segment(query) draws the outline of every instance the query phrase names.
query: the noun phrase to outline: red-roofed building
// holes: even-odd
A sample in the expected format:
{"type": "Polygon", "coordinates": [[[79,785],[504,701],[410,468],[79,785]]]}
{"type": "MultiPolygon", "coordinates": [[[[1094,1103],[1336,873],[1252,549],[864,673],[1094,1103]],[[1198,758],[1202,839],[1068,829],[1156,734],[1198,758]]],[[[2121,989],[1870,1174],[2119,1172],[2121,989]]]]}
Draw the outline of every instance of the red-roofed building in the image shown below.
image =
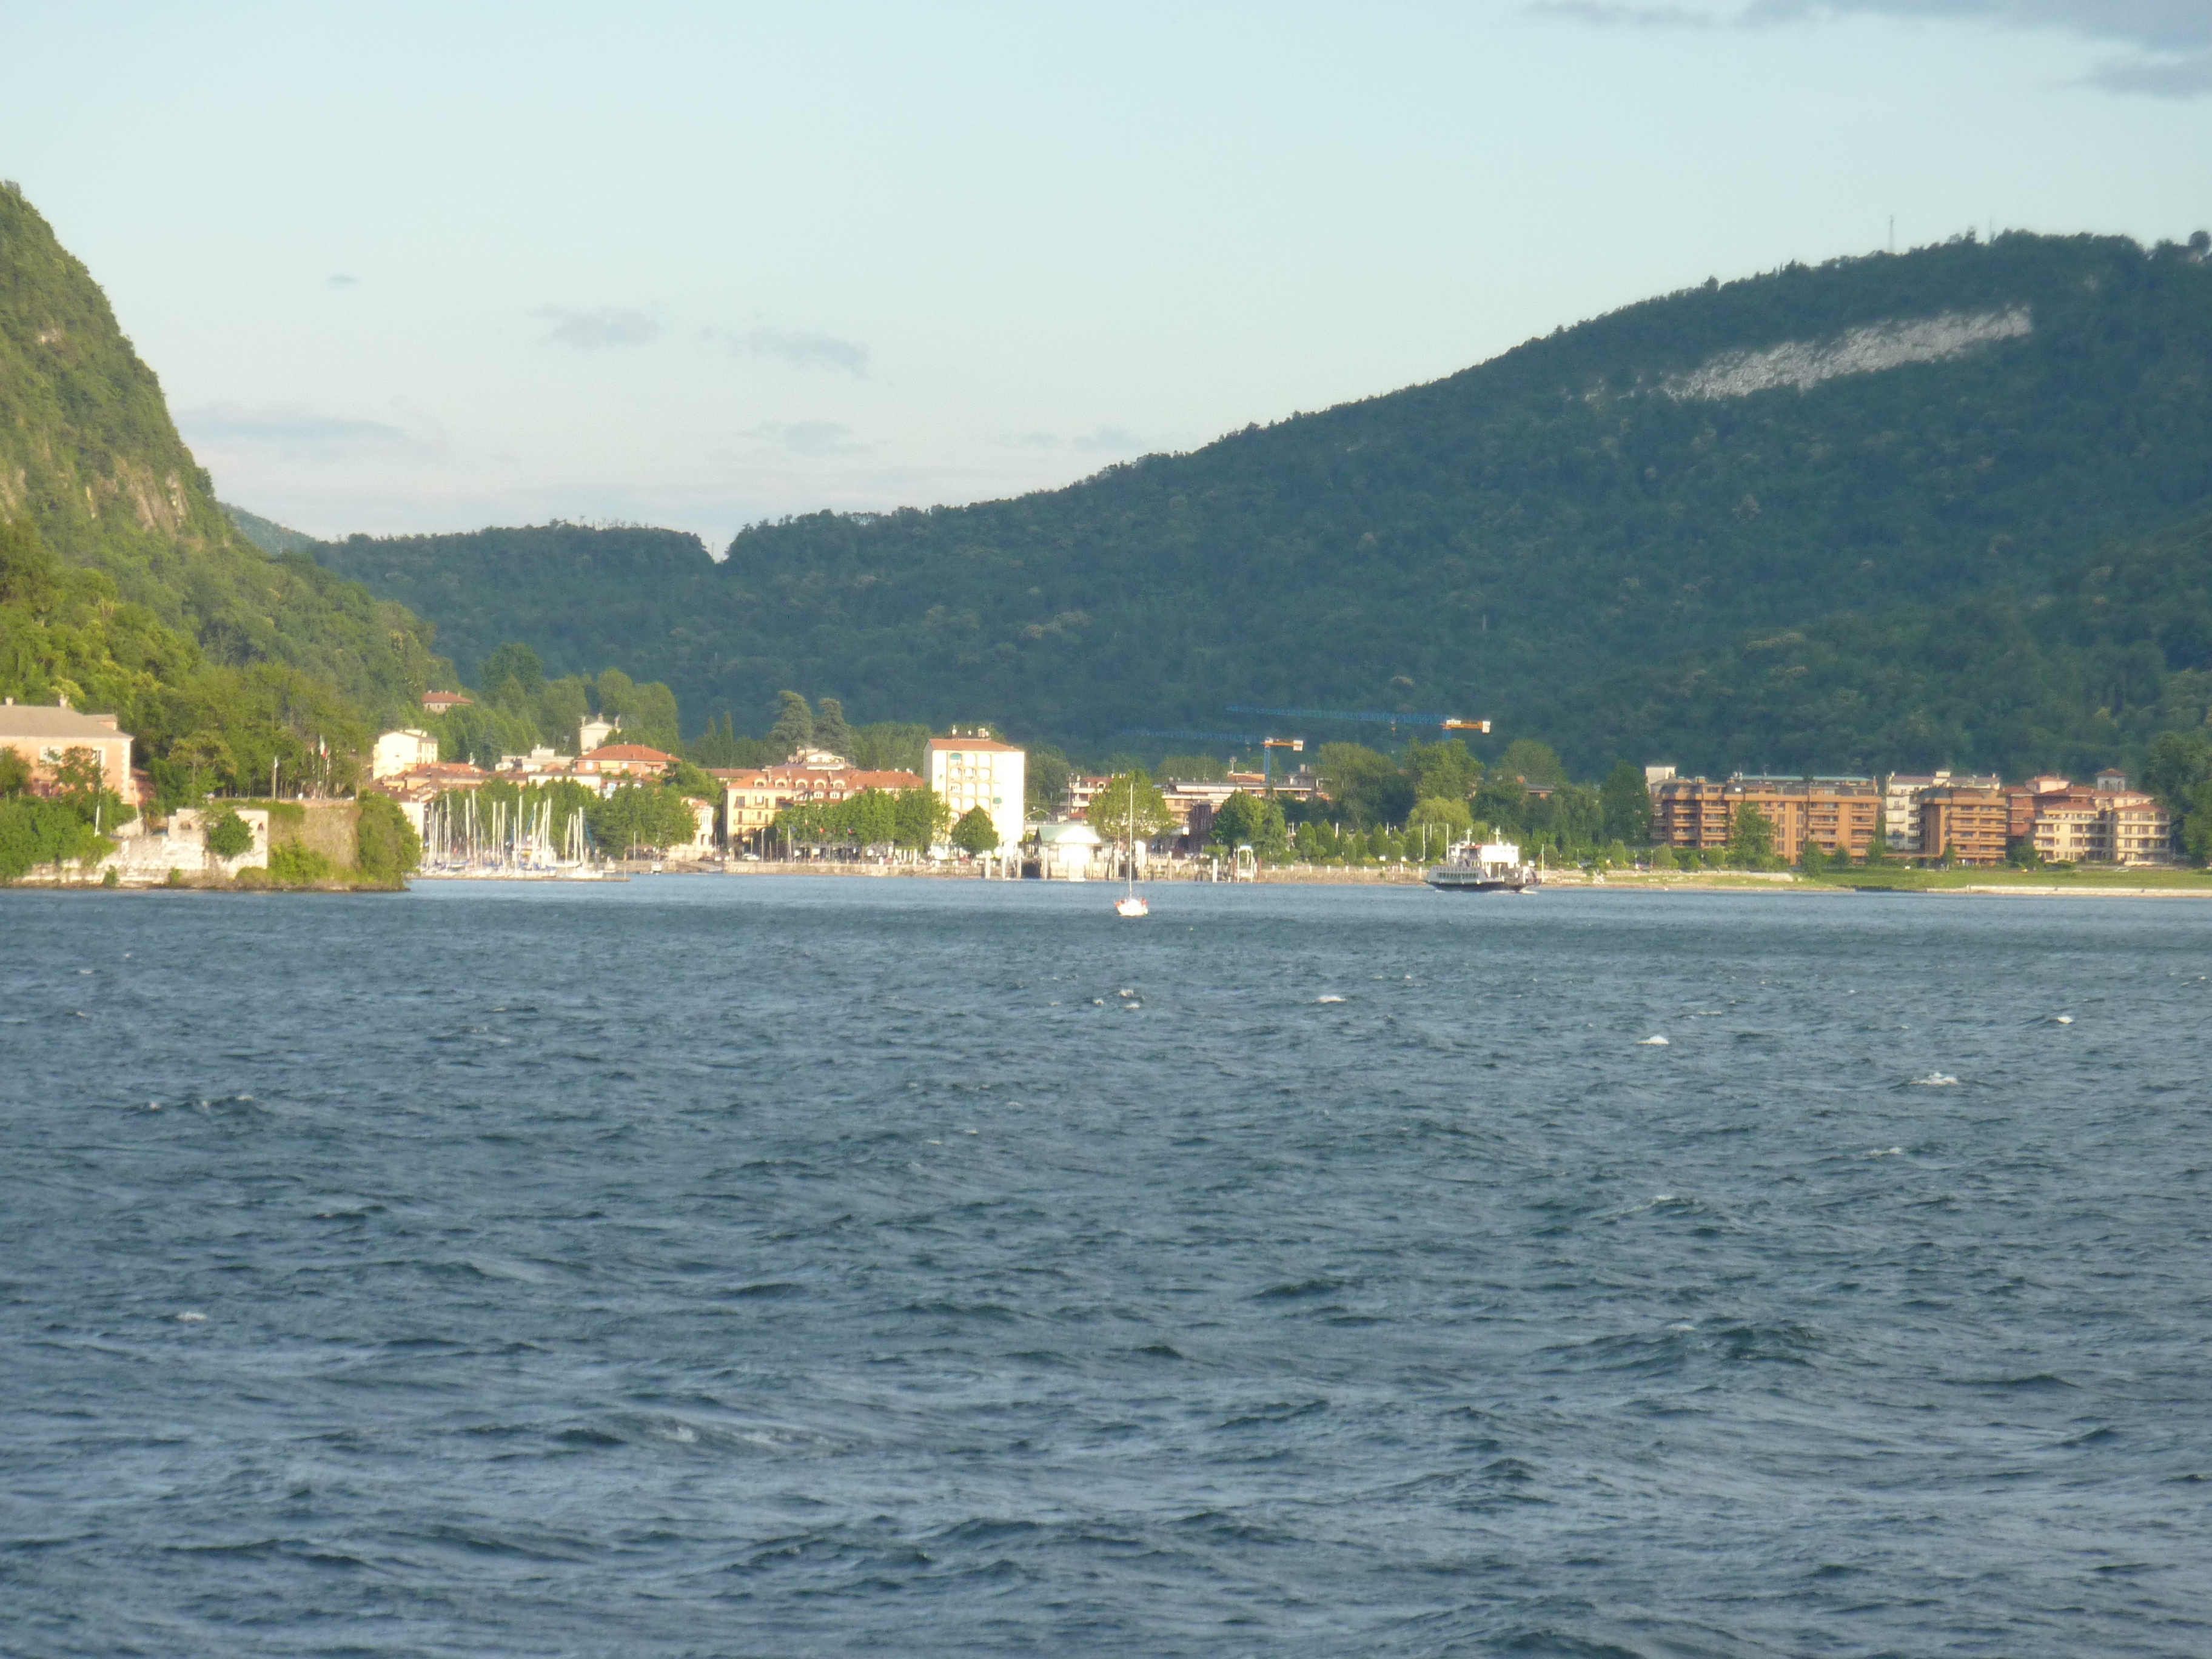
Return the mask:
{"type": "Polygon", "coordinates": [[[646,744],[618,744],[595,749],[578,758],[574,768],[577,776],[585,779],[629,779],[659,780],[678,758],[646,744]]]}
{"type": "Polygon", "coordinates": [[[841,801],[869,788],[894,793],[923,787],[920,775],[902,770],[863,770],[840,757],[817,752],[798,760],[762,769],[709,769],[724,785],[723,823],[732,847],[755,842],[783,808],[791,805],[841,801]]]}
{"type": "Polygon", "coordinates": [[[434,714],[442,714],[457,707],[472,705],[473,699],[463,693],[449,691],[433,691],[425,694],[420,702],[424,711],[434,714]]]}

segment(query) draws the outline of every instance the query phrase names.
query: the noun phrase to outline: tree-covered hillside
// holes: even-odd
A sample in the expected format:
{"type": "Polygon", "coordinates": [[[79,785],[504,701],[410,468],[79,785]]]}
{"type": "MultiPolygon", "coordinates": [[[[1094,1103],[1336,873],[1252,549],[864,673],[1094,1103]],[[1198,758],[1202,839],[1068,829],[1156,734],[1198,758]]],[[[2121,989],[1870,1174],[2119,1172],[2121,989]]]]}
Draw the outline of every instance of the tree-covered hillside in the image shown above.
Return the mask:
{"type": "Polygon", "coordinates": [[[432,630],[407,611],[296,553],[271,559],[238,535],[172,424],[157,381],[119,331],[103,293],[13,185],[0,185],[0,690],[26,701],[71,701],[123,715],[159,775],[234,787],[266,784],[272,762],[298,782],[312,769],[340,781],[324,750],[349,751],[451,670],[431,653],[432,630]]]}
{"type": "MultiPolygon", "coordinates": [[[[480,640],[528,639],[557,667],[588,671],[617,659],[671,683],[690,710],[764,710],[779,687],[840,696],[856,717],[993,718],[1029,734],[1096,743],[1124,726],[1218,726],[1228,703],[1461,712],[1551,738],[1585,772],[1626,753],[1707,769],[1758,756],[1782,767],[2027,758],[2039,733],[2078,734],[2102,702],[2107,659],[2148,642],[2112,636],[2031,688],[2047,712],[1994,732],[1978,713],[1955,630],[2069,603],[2110,540],[2154,534],[2212,504],[2212,269],[2193,248],[2011,234],[1713,284],[1627,307],[1435,383],[1235,434],[1191,454],[1147,458],[1063,489],[960,508],[811,516],[744,531],[717,566],[677,538],[568,528],[346,544],[321,550],[326,564],[480,640]],[[1883,658],[1888,678],[1814,705],[1812,689],[1868,673],[1883,658]],[[1749,650],[1794,631],[1824,665],[1749,650]]],[[[2212,666],[2175,641],[2158,673],[2212,666]]]]}

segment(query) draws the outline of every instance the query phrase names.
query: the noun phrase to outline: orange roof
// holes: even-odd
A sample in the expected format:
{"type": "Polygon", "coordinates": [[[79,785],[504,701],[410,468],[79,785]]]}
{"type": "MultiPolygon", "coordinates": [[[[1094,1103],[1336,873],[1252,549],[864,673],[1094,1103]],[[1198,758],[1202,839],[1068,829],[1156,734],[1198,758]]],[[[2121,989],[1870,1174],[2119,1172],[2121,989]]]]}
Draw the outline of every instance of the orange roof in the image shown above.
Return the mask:
{"type": "Polygon", "coordinates": [[[981,738],[943,737],[929,738],[927,748],[933,751],[957,750],[1017,753],[1025,752],[1015,746],[981,738]]]}
{"type": "Polygon", "coordinates": [[[578,763],[622,762],[651,763],[665,767],[676,763],[676,757],[647,745],[627,744],[605,746],[592,750],[580,757],[578,763]]]}
{"type": "Polygon", "coordinates": [[[434,705],[447,707],[472,704],[473,699],[463,693],[447,691],[432,691],[425,694],[422,699],[422,705],[427,708],[434,705]]]}

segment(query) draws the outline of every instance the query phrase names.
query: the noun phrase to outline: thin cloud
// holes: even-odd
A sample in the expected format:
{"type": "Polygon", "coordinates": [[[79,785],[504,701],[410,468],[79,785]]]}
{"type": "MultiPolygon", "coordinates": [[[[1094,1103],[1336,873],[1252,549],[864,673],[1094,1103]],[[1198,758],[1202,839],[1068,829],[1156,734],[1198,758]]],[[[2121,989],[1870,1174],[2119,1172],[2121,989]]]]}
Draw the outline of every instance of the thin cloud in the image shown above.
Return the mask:
{"type": "Polygon", "coordinates": [[[642,347],[658,339],[665,331],[660,321],[641,310],[609,307],[586,308],[545,307],[533,313],[550,324],[542,343],[586,351],[642,347]]]}
{"type": "Polygon", "coordinates": [[[401,428],[386,422],[330,415],[298,405],[247,406],[234,404],[211,404],[179,411],[176,417],[179,430],[193,443],[222,449],[267,451],[289,459],[330,460],[432,447],[401,428]]]}
{"type": "Polygon", "coordinates": [[[869,368],[869,353],[866,346],[823,333],[759,327],[728,337],[733,354],[779,362],[787,367],[802,369],[830,369],[866,379],[869,368]]]}
{"type": "Polygon", "coordinates": [[[359,285],[359,279],[352,275],[343,273],[336,273],[330,276],[326,280],[328,286],[334,289],[348,289],[359,285]]]}
{"type": "Polygon", "coordinates": [[[1768,28],[1821,22],[1854,15],[1904,21],[1976,22],[2021,29],[2048,29],[2131,50],[2133,55],[2099,65],[2084,76],[2082,83],[2116,92],[2185,99],[2212,93],[2212,7],[2203,0],[1748,0],[1734,6],[1690,8],[1665,0],[1646,5],[1635,0],[1531,0],[1529,14],[1594,27],[1704,30],[1768,28]]]}
{"type": "Polygon", "coordinates": [[[848,427],[834,422],[804,421],[789,422],[768,422],[751,429],[747,435],[757,441],[772,443],[794,453],[810,457],[866,453],[870,446],[858,441],[848,427]]]}

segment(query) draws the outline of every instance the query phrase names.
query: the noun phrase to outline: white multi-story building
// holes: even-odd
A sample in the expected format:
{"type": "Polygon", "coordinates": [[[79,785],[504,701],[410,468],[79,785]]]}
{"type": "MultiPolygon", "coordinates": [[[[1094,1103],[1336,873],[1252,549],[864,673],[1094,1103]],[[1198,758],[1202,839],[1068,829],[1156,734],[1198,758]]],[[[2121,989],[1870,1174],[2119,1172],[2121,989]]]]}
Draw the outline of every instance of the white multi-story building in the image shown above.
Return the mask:
{"type": "Polygon", "coordinates": [[[437,763],[440,757],[438,738],[418,730],[408,729],[386,732],[376,738],[373,751],[371,772],[372,779],[384,779],[422,766],[437,763]]]}
{"type": "Polygon", "coordinates": [[[972,809],[980,806],[988,811],[999,832],[1001,849],[1019,845],[1024,831],[1026,751],[982,736],[957,732],[929,740],[927,755],[928,787],[947,804],[953,823],[972,809]]]}
{"type": "Polygon", "coordinates": [[[1921,854],[1921,800],[1925,793],[1938,788],[1965,787],[1981,789],[2002,787],[2002,779],[1995,775],[1955,775],[1948,768],[1926,775],[1891,774],[1884,781],[1881,834],[1890,854],[1911,855],[1921,854]]]}

